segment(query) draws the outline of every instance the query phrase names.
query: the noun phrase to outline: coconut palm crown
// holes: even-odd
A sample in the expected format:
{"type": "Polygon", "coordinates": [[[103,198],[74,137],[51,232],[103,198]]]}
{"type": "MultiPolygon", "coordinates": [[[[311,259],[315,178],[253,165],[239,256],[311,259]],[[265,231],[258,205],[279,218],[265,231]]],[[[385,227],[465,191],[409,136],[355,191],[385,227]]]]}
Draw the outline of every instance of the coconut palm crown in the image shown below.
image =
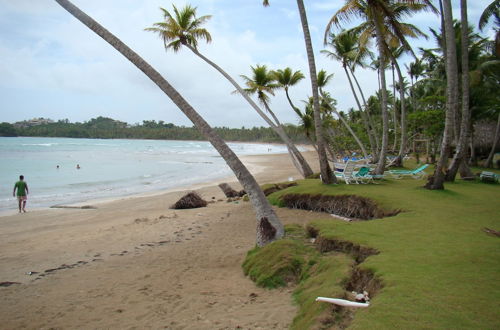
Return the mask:
{"type": "Polygon", "coordinates": [[[250,94],[257,94],[258,99],[265,104],[269,102],[269,94],[274,96],[274,90],[280,87],[274,80],[274,75],[268,70],[266,65],[256,65],[255,67],[251,65],[252,72],[252,76],[250,77],[244,75],[240,75],[244,80],[247,87],[244,91],[250,94]]]}
{"type": "Polygon", "coordinates": [[[164,18],[163,22],[154,23],[153,26],[144,30],[157,33],[162,39],[166,50],[171,49],[175,52],[179,51],[183,45],[188,45],[196,49],[198,44],[198,39],[204,39],[208,44],[212,39],[210,34],[206,29],[201,27],[205,23],[211,18],[211,15],[196,17],[196,9],[198,8],[187,5],[180,10],[173,4],[173,15],[165,9],[160,7],[160,9],[163,13],[164,18]]]}

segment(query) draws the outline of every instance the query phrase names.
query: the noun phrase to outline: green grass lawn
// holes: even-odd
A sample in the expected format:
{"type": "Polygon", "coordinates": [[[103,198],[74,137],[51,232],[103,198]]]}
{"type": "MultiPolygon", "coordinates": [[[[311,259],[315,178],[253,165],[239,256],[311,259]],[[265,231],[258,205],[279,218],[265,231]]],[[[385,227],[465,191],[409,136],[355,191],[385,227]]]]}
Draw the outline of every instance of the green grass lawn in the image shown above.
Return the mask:
{"type": "MultiPolygon", "coordinates": [[[[311,223],[323,238],[346,240],[360,245],[377,249],[381,253],[367,258],[359,267],[369,269],[382,281],[383,287],[373,299],[369,308],[357,311],[350,327],[356,329],[382,329],[393,328],[416,329],[430,328],[435,329],[500,329],[500,238],[487,235],[482,229],[486,227],[500,231],[500,184],[488,184],[477,181],[470,182],[458,180],[454,183],[447,183],[444,191],[430,191],[423,188],[424,180],[403,179],[399,180],[384,180],[377,184],[355,185],[323,185],[317,180],[301,180],[298,185],[275,193],[269,196],[272,203],[279,204],[279,197],[286,193],[337,194],[352,194],[371,198],[385,209],[403,209],[401,213],[396,216],[368,221],[350,222],[335,220],[328,215],[311,223]]],[[[316,295],[326,295],[330,294],[324,286],[328,281],[309,276],[299,284],[296,299],[301,310],[294,324],[297,329],[303,320],[300,315],[311,318],[302,308],[326,308],[322,304],[310,301],[316,295]],[[316,285],[307,284],[311,293],[306,300],[299,294],[304,291],[305,281],[317,281],[316,285]]],[[[338,285],[341,278],[333,279],[329,276],[333,286],[338,285]]],[[[337,277],[348,276],[344,270],[337,277]]],[[[337,254],[331,258],[340,258],[337,254]]]]}

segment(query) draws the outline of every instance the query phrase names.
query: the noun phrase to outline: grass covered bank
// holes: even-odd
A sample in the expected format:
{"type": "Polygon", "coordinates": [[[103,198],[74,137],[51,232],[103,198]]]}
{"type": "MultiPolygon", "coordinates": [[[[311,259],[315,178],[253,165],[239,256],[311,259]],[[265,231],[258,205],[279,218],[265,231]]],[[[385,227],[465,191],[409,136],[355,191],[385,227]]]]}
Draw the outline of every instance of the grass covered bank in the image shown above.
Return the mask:
{"type": "MultiPolygon", "coordinates": [[[[282,196],[289,194],[356,195],[372,199],[382,208],[388,210],[398,209],[403,211],[395,216],[367,221],[349,222],[335,220],[327,214],[309,225],[321,240],[341,241],[376,250],[378,254],[369,256],[356,267],[368,271],[382,283],[382,287],[373,298],[369,308],[358,310],[348,325],[352,328],[366,329],[399,328],[472,328],[492,329],[500,327],[498,304],[500,300],[500,239],[485,233],[482,228],[500,229],[500,185],[460,181],[446,185],[445,191],[430,191],[422,188],[424,180],[388,180],[376,185],[346,185],[324,186],[317,180],[299,180],[299,185],[273,193],[269,197],[274,204],[280,205],[282,196]]],[[[325,322],[325,310],[333,307],[314,301],[314,297],[343,293],[350,274],[350,267],[355,263],[352,255],[345,259],[345,254],[330,252],[325,255],[304,257],[295,296],[301,309],[292,326],[297,329],[312,326],[329,328],[332,320],[325,322]]],[[[336,318],[337,314],[331,312],[331,317],[336,318]]],[[[303,244],[307,245],[308,240],[302,239],[303,244]]]]}

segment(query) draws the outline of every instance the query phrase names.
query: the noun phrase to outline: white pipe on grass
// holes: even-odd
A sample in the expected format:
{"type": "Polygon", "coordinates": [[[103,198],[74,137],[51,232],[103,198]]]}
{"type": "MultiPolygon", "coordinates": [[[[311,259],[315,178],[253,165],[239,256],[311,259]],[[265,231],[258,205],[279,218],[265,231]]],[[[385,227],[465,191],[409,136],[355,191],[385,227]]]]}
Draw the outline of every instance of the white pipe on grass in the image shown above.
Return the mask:
{"type": "Polygon", "coordinates": [[[315,301],[319,301],[326,302],[338,305],[347,307],[351,307],[364,308],[369,306],[369,303],[360,303],[342,299],[334,298],[321,297],[317,297],[315,301]]]}

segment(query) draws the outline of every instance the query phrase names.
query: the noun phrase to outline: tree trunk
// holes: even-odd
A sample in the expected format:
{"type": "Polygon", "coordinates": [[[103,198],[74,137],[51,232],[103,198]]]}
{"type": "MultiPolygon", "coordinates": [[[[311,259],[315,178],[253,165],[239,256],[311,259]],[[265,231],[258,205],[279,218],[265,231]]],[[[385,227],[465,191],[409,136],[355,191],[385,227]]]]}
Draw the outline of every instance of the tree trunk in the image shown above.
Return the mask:
{"type": "Polygon", "coordinates": [[[406,118],[406,103],[405,99],[403,86],[404,78],[401,71],[400,67],[395,57],[392,55],[392,60],[394,63],[398,77],[399,82],[401,87],[399,91],[400,95],[401,119],[400,121],[401,129],[401,143],[398,155],[394,161],[393,164],[400,167],[403,165],[403,158],[405,154],[406,150],[407,141],[406,118]]]}
{"type": "Polygon", "coordinates": [[[485,167],[490,168],[494,167],[493,166],[493,159],[496,149],[497,144],[499,139],[500,131],[500,112],[498,116],[497,124],[494,137],[492,148],[490,152],[486,162],[485,167]]]}
{"type": "Polygon", "coordinates": [[[381,26],[380,27],[381,22],[376,21],[375,26],[377,42],[379,53],[379,62],[380,68],[379,72],[380,80],[381,87],[380,92],[382,100],[381,101],[381,111],[383,127],[382,132],[382,140],[381,147],[379,155],[379,160],[375,172],[377,174],[383,174],[385,168],[386,158],[388,143],[388,122],[387,99],[387,94],[385,72],[385,62],[384,41],[381,26]]]}
{"type": "MultiPolygon", "coordinates": [[[[350,87],[361,115],[366,130],[369,137],[372,155],[375,155],[377,151],[374,143],[372,133],[371,135],[369,123],[365,112],[364,112],[356,92],[353,85],[351,78],[347,69],[347,65],[343,64],[344,71],[348,79],[350,87]]],[[[336,115],[337,114],[349,131],[351,133],[362,150],[365,158],[368,159],[364,146],[359,139],[354,133],[347,123],[346,123],[344,118],[343,118],[335,111],[336,115]]]]}
{"type": "Polygon", "coordinates": [[[370,143],[375,146],[375,150],[373,148],[374,152],[372,156],[373,158],[373,163],[376,163],[378,161],[379,145],[378,141],[379,139],[375,125],[369,112],[366,100],[362,89],[358,81],[354,72],[350,67],[349,69],[351,74],[355,82],[360,93],[363,104],[364,110],[364,114],[365,113],[369,123],[370,129],[369,133],[370,143]]]}
{"type": "Polygon", "coordinates": [[[449,167],[445,177],[446,181],[454,182],[459,166],[469,167],[464,162],[466,154],[470,131],[470,122],[471,114],[469,100],[470,96],[469,81],[469,71],[468,30],[467,7],[467,0],[461,0],[461,53],[462,61],[461,65],[462,71],[462,117],[460,127],[460,132],[453,159],[449,167]],[[463,163],[465,165],[459,165],[463,163]]]}
{"type": "MultiPolygon", "coordinates": [[[[397,121],[397,111],[396,102],[397,104],[396,90],[395,73],[394,64],[395,60],[393,58],[391,65],[392,74],[393,90],[393,116],[394,136],[394,140],[392,150],[392,152],[395,152],[397,145],[397,131],[398,126],[397,121]]],[[[400,91],[402,88],[402,86],[400,86],[400,91]]]]}
{"type": "Polygon", "coordinates": [[[310,75],[313,99],[314,118],[315,126],[316,139],[318,150],[321,178],[322,182],[326,184],[337,183],[337,180],[328,163],[326,152],[320,113],[320,108],[318,88],[316,67],[315,64],[314,55],[311,40],[306,13],[303,0],[297,0],[297,4],[301,21],[307,53],[310,75]]]}
{"type": "Polygon", "coordinates": [[[271,120],[260,108],[247,94],[235,80],[220,67],[212,61],[199,52],[189,44],[183,44],[188,48],[196,55],[214,68],[228,80],[237,90],[252,107],[268,124],[280,137],[287,146],[288,150],[291,150],[291,157],[296,159],[300,165],[298,169],[299,173],[305,177],[307,177],[313,174],[312,169],[288,136],[282,127],[271,120]]]}
{"type": "Polygon", "coordinates": [[[227,145],[213,130],[208,124],[182,96],[160,74],[137,54],[120,40],[70,2],[66,0],[54,0],[72,15],[93,31],[111,45],[131,62],[158,86],[194,124],[204,137],[206,137],[223,158],[231,169],[247,193],[256,213],[257,223],[257,229],[256,242],[258,246],[262,246],[272,241],[283,237],[284,233],[284,227],[275,213],[255,179],[244,165],[235,154],[227,145]]]}
{"type": "Polygon", "coordinates": [[[446,50],[445,62],[446,66],[447,81],[446,94],[447,98],[446,105],[446,114],[445,125],[439,158],[436,167],[434,174],[425,187],[433,190],[444,189],[444,184],[445,174],[444,172],[450,151],[450,146],[454,123],[454,115],[458,102],[458,87],[456,47],[454,35],[452,9],[451,4],[451,0],[443,0],[443,14],[446,50]]]}

